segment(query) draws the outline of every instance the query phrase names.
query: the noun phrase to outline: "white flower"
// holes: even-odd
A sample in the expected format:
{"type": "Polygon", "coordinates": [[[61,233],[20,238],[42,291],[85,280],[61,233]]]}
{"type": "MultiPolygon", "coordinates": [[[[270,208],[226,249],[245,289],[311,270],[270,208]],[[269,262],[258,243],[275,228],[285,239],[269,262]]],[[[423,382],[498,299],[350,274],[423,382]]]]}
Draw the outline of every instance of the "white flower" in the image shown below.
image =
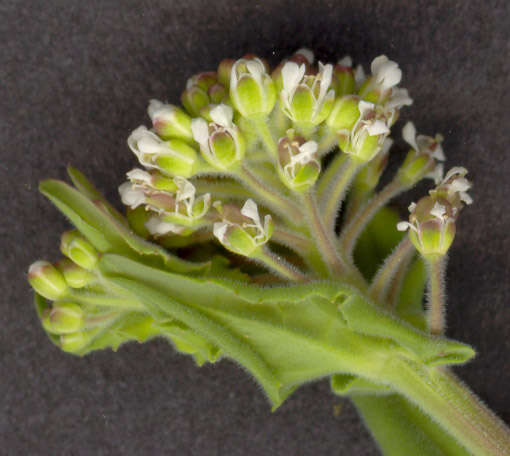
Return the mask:
{"type": "Polygon", "coordinates": [[[209,193],[202,195],[198,198],[195,198],[196,192],[195,186],[191,182],[184,178],[180,177],[175,177],[173,182],[177,185],[177,189],[175,197],[175,214],[181,216],[183,215],[191,221],[202,218],[207,212],[210,206],[211,195],[209,193]],[[201,210],[195,214],[194,211],[197,205],[201,210]],[[181,210],[181,205],[183,206],[184,210],[181,210]]]}
{"type": "Polygon", "coordinates": [[[471,187],[473,185],[464,177],[468,172],[466,168],[462,167],[452,167],[448,172],[441,183],[438,188],[446,188],[448,197],[454,197],[457,193],[460,200],[467,205],[471,205],[473,201],[471,197],[467,192],[471,187]]]}
{"type": "Polygon", "coordinates": [[[153,168],[157,168],[151,160],[152,157],[160,155],[171,154],[171,149],[154,133],[150,131],[144,126],[140,126],[132,132],[128,139],[128,144],[130,148],[137,157],[140,163],[145,167],[150,169],[153,168]]]}
{"type": "Polygon", "coordinates": [[[241,214],[247,218],[252,220],[252,223],[243,223],[243,228],[253,228],[256,232],[253,238],[257,245],[261,245],[267,242],[270,236],[269,231],[269,227],[271,220],[271,216],[267,214],[264,218],[264,225],[262,225],[259,214],[257,205],[252,199],[248,199],[243,206],[241,210],[241,214]]]}
{"type": "Polygon", "coordinates": [[[140,185],[144,185],[150,187],[152,182],[152,175],[146,171],[139,168],[135,168],[130,171],[126,173],[127,179],[133,183],[140,185]]]}
{"type": "Polygon", "coordinates": [[[281,71],[283,88],[280,95],[282,103],[282,108],[285,114],[293,121],[302,120],[297,118],[295,106],[293,106],[293,100],[297,90],[306,90],[311,98],[313,107],[312,112],[308,113],[309,122],[316,123],[322,121],[317,118],[324,116],[323,109],[329,101],[331,105],[335,96],[334,90],[330,89],[332,81],[333,66],[330,64],[324,65],[319,61],[319,71],[317,75],[305,75],[306,67],[304,64],[299,65],[291,61],[287,61],[284,65],[281,71]]]}
{"type": "MultiPolygon", "coordinates": [[[[244,155],[244,142],[238,129],[233,123],[233,111],[230,106],[223,104],[219,104],[210,111],[212,122],[208,123],[202,118],[194,118],[191,123],[191,128],[194,140],[199,143],[201,151],[207,161],[212,165],[221,169],[226,170],[234,164],[242,159],[244,155]],[[234,145],[235,153],[235,157],[226,157],[220,153],[224,150],[218,150],[218,146],[215,143],[216,138],[226,134],[229,136],[234,145]]],[[[222,142],[223,148],[226,143],[222,142]]]]}
{"type": "Polygon", "coordinates": [[[387,56],[381,55],[374,59],[371,64],[371,71],[376,83],[380,85],[383,91],[389,89],[399,84],[402,77],[402,72],[396,62],[389,60],[387,56]]]}
{"type": "Polygon", "coordinates": [[[445,161],[445,156],[441,144],[443,140],[442,135],[438,134],[433,138],[425,135],[416,135],[416,129],[413,123],[409,121],[404,125],[402,132],[403,139],[417,152],[431,157],[439,161],[445,161]]]}
{"type": "MultiPolygon", "coordinates": [[[[320,165],[316,158],[316,153],[318,148],[318,144],[312,140],[298,146],[298,154],[293,155],[291,150],[289,150],[289,156],[290,160],[283,168],[284,172],[291,181],[296,177],[295,173],[297,165],[303,166],[309,163],[313,163],[320,167],[320,165]]],[[[288,148],[291,149],[291,145],[289,143],[288,148]]]]}

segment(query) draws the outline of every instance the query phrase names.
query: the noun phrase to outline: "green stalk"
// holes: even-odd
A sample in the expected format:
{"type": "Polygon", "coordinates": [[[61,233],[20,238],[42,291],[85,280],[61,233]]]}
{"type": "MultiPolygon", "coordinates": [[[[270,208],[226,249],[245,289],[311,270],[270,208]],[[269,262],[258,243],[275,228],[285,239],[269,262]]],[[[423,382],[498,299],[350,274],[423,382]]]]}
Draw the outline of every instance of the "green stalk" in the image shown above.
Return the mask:
{"type": "Polygon", "coordinates": [[[253,119],[252,124],[259,137],[263,144],[270,158],[274,161],[276,161],[278,157],[278,149],[277,144],[266,122],[266,119],[253,119]]]}
{"type": "Polygon", "coordinates": [[[342,230],[339,241],[341,251],[344,252],[347,257],[351,257],[357,240],[363,230],[380,208],[387,204],[390,200],[407,188],[397,179],[395,179],[372,198],[356,215],[342,230]]]}
{"type": "Polygon", "coordinates": [[[508,450],[510,446],[510,434],[504,424],[471,392],[450,372],[442,368],[429,368],[401,359],[396,358],[388,360],[380,377],[388,379],[394,388],[406,397],[439,424],[463,446],[475,456],[508,456],[508,450]]]}
{"type": "Polygon", "coordinates": [[[445,324],[445,314],[446,308],[444,288],[444,274],[446,263],[446,257],[443,256],[425,257],[429,274],[428,291],[428,303],[427,318],[429,330],[432,334],[439,335],[443,335],[445,324]]]}
{"type": "Polygon", "coordinates": [[[266,265],[265,266],[269,269],[275,272],[280,276],[287,280],[295,282],[303,282],[310,279],[306,275],[290,264],[280,256],[275,254],[265,247],[253,258],[266,265]]]}

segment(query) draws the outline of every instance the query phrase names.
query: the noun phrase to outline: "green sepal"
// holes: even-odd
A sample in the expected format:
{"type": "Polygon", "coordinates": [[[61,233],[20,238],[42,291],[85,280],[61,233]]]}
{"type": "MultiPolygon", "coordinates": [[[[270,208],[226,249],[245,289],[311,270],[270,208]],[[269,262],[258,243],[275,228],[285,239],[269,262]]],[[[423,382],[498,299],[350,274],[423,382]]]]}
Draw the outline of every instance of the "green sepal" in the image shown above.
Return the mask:
{"type": "Polygon", "coordinates": [[[360,333],[373,336],[390,338],[406,349],[418,356],[420,360],[430,366],[449,364],[461,364],[466,362],[475,355],[475,351],[469,346],[459,342],[433,336],[421,331],[401,321],[393,315],[375,306],[358,295],[352,295],[339,306],[349,328],[360,333]]]}

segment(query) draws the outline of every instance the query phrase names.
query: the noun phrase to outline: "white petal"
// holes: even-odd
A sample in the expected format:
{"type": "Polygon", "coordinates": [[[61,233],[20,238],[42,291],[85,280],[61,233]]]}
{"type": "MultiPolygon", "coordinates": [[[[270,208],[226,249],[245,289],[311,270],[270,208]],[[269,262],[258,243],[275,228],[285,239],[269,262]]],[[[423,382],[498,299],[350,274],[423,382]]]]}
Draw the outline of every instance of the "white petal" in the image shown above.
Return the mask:
{"type": "Polygon", "coordinates": [[[356,85],[358,88],[366,79],[366,74],[362,65],[357,65],[357,66],[354,72],[354,77],[356,85]]]}
{"type": "Polygon", "coordinates": [[[160,101],[155,99],[151,99],[149,103],[149,105],[147,109],[148,114],[152,121],[154,118],[154,113],[163,107],[164,105],[165,104],[160,101]]]}
{"type": "Polygon", "coordinates": [[[386,154],[389,150],[393,144],[394,142],[391,138],[387,137],[386,137],[383,143],[381,151],[381,154],[386,154]]]}
{"type": "Polygon", "coordinates": [[[125,174],[130,181],[136,181],[141,182],[147,185],[151,185],[152,178],[151,174],[146,171],[139,168],[135,168],[125,174]]]}
{"type": "Polygon", "coordinates": [[[300,146],[299,147],[299,151],[309,156],[313,155],[317,150],[318,146],[317,142],[310,140],[300,146]]]}
{"type": "Polygon", "coordinates": [[[295,54],[299,54],[305,57],[309,64],[313,64],[314,60],[314,54],[310,49],[306,48],[301,48],[295,52],[295,54]]]}
{"type": "Polygon", "coordinates": [[[283,67],[281,71],[283,87],[283,91],[288,94],[292,94],[295,90],[302,79],[304,75],[305,69],[305,65],[299,65],[294,62],[286,62],[283,67]]]}
{"type": "Polygon", "coordinates": [[[161,140],[156,135],[151,132],[147,131],[145,135],[138,140],[137,145],[139,152],[145,154],[157,154],[164,153],[165,146],[161,140]]]}
{"type": "Polygon", "coordinates": [[[471,187],[471,183],[466,179],[462,177],[460,177],[455,179],[450,183],[449,188],[449,192],[453,193],[454,192],[464,192],[470,189],[471,187]]]}
{"type": "Polygon", "coordinates": [[[260,219],[257,205],[252,199],[248,199],[243,206],[241,210],[241,214],[246,217],[249,218],[254,221],[254,222],[258,227],[260,224],[260,219]]]}
{"type": "Polygon", "coordinates": [[[442,146],[439,144],[437,144],[437,145],[433,152],[432,157],[439,161],[443,161],[446,159],[442,146]]]}
{"type": "Polygon", "coordinates": [[[319,106],[321,105],[331,84],[332,78],[333,66],[330,64],[324,65],[319,61],[319,74],[321,75],[320,84],[320,89],[318,98],[319,106]]]}
{"type": "Polygon", "coordinates": [[[472,204],[473,200],[471,196],[465,192],[460,192],[459,194],[460,200],[464,202],[467,206],[468,205],[472,204]]]}
{"type": "Polygon", "coordinates": [[[374,110],[375,106],[373,103],[367,102],[363,100],[360,100],[358,104],[358,108],[360,112],[360,119],[364,118],[365,114],[374,110]]]}
{"type": "Polygon", "coordinates": [[[347,55],[337,61],[338,65],[346,67],[352,67],[353,62],[351,57],[347,55]]]}
{"type": "Polygon", "coordinates": [[[411,202],[409,206],[408,205],[408,210],[409,212],[413,212],[415,210],[416,206],[417,206],[415,202],[411,202]]]}
{"type": "Polygon", "coordinates": [[[402,130],[402,136],[405,141],[417,152],[419,152],[419,149],[416,140],[416,129],[413,123],[414,122],[408,121],[405,125],[402,130]]]}
{"type": "Polygon", "coordinates": [[[145,196],[144,191],[138,188],[134,188],[132,183],[126,182],[119,186],[118,190],[123,204],[133,209],[139,206],[145,202],[145,196]]]}
{"type": "Polygon", "coordinates": [[[191,127],[192,133],[194,140],[202,146],[207,146],[209,137],[209,133],[208,126],[207,122],[202,118],[194,118],[191,122],[191,127]]]}
{"type": "Polygon", "coordinates": [[[145,224],[145,226],[151,235],[159,236],[164,235],[170,232],[177,234],[181,233],[183,229],[181,226],[168,222],[162,220],[157,217],[151,217],[145,224]]]}
{"type": "Polygon", "coordinates": [[[403,88],[393,88],[391,98],[385,103],[384,107],[388,110],[395,109],[399,109],[405,106],[413,105],[413,101],[410,97],[407,89],[403,88]]]}
{"type": "Polygon", "coordinates": [[[462,167],[454,167],[449,170],[444,178],[444,181],[448,181],[449,179],[455,175],[459,175],[462,177],[464,177],[468,172],[466,168],[462,167]]]}
{"type": "Polygon", "coordinates": [[[443,179],[444,171],[444,167],[442,163],[440,163],[436,165],[436,167],[432,171],[424,176],[425,178],[429,178],[433,180],[436,185],[438,185],[443,179]]]}
{"type": "Polygon", "coordinates": [[[389,61],[388,57],[385,55],[381,55],[375,58],[374,58],[371,64],[371,73],[374,75],[380,71],[381,67],[389,61]]]}
{"type": "Polygon", "coordinates": [[[402,72],[399,67],[397,63],[390,60],[384,55],[380,55],[382,56],[377,57],[372,61],[371,68],[372,73],[378,83],[382,85],[386,89],[390,88],[397,85],[401,80],[402,76],[402,72]]]}
{"type": "Polygon", "coordinates": [[[176,176],[173,180],[175,184],[176,184],[178,188],[177,192],[176,197],[177,202],[187,199],[191,199],[194,200],[196,190],[194,186],[191,182],[184,178],[180,176],[176,176]]]}
{"type": "Polygon", "coordinates": [[[446,207],[437,202],[436,202],[430,212],[431,215],[441,220],[443,220],[444,217],[446,213],[446,207]]]}
{"type": "Polygon", "coordinates": [[[389,133],[391,131],[390,130],[386,124],[386,123],[380,120],[377,120],[365,128],[370,136],[376,136],[389,133]]]}
{"type": "Polygon", "coordinates": [[[213,225],[213,234],[222,244],[224,243],[226,231],[229,225],[225,222],[215,222],[213,225]]]}
{"type": "Polygon", "coordinates": [[[210,115],[213,122],[217,124],[226,128],[231,128],[232,126],[233,113],[233,109],[229,106],[225,104],[219,104],[210,111],[210,115]]]}
{"type": "Polygon", "coordinates": [[[410,223],[405,221],[400,221],[402,222],[397,223],[397,230],[400,231],[405,231],[409,229],[409,228],[413,228],[413,227],[410,223]]]}

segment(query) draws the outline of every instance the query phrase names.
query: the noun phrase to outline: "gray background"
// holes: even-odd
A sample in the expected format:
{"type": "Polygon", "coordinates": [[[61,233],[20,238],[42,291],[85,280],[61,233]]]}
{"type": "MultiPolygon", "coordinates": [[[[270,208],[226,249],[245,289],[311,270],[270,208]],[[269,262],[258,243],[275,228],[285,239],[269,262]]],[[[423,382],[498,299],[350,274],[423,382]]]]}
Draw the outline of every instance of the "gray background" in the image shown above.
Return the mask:
{"type": "MultiPolygon", "coordinates": [[[[71,163],[86,173],[109,198],[118,204],[116,188],[135,161],[125,144],[129,132],[144,121],[148,98],[154,97],[176,102],[188,76],[198,71],[214,69],[222,57],[238,57],[249,51],[268,57],[272,63],[304,44],[314,49],[321,60],[334,59],[348,53],[365,65],[382,52],[399,62],[415,105],[403,112],[403,120],[412,118],[421,132],[444,132],[448,166],[462,164],[472,172],[475,204],[462,214],[458,236],[452,250],[447,280],[449,289],[448,335],[476,346],[480,356],[457,372],[489,406],[510,422],[510,300],[509,174],[510,170],[509,133],[510,8],[508,1],[222,1],[0,1],[0,194],[4,213],[0,231],[0,453],[11,455],[289,455],[378,454],[350,404],[344,403],[340,416],[333,416],[333,405],[339,403],[325,381],[303,387],[273,415],[258,386],[230,361],[197,370],[190,359],[178,355],[163,341],[122,347],[117,354],[106,350],[80,359],[62,353],[50,344],[37,321],[26,279],[26,267],[37,258],[57,260],[59,235],[69,225],[37,191],[37,182],[44,177],[65,178],[65,166],[71,163]]],[[[409,196],[400,201],[403,207],[411,200],[409,196]]]]}

